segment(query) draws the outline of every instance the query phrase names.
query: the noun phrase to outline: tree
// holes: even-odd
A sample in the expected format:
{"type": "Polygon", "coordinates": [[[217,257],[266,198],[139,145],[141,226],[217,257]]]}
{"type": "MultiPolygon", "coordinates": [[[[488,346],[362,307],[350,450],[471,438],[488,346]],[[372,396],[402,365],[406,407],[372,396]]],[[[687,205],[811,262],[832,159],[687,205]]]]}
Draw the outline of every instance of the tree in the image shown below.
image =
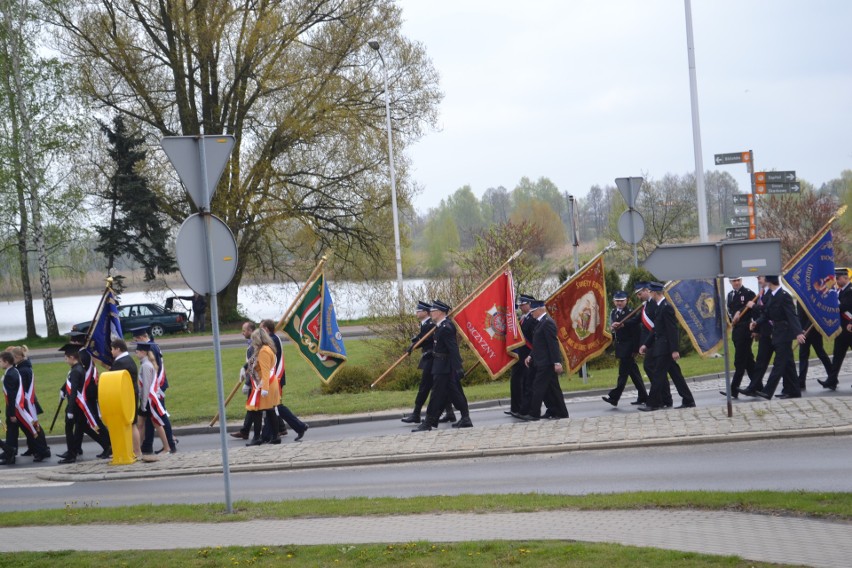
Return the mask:
{"type": "MultiPolygon", "coordinates": [[[[392,230],[381,62],[366,42],[377,37],[387,67],[400,207],[408,206],[411,189],[407,184],[404,149],[435,121],[439,94],[436,74],[422,46],[401,36],[400,8],[390,0],[277,0],[224,3],[205,0],[191,3],[138,0],[105,0],[95,3],[56,0],[52,18],[63,33],[58,47],[78,68],[78,91],[102,111],[113,111],[133,119],[150,136],[233,134],[237,142],[210,207],[229,226],[239,246],[236,276],[219,296],[223,318],[237,318],[237,290],[245,273],[300,279],[321,254],[331,251],[339,272],[385,273],[394,256],[392,230]]],[[[150,153],[148,178],[160,195],[164,213],[178,223],[193,211],[160,153],[150,153]]]]}
{"type": "Polygon", "coordinates": [[[538,228],[539,238],[529,243],[528,248],[542,259],[547,253],[565,242],[565,231],[564,226],[556,211],[552,209],[548,203],[535,199],[530,199],[522,202],[516,206],[511,218],[512,222],[519,224],[526,222],[538,228]]]}
{"type": "Polygon", "coordinates": [[[459,233],[450,211],[445,206],[432,211],[423,234],[427,244],[427,265],[431,272],[442,272],[447,269],[450,259],[450,253],[460,248],[460,240],[459,233]]]}
{"type": "Polygon", "coordinates": [[[707,202],[708,220],[708,230],[723,232],[733,215],[733,195],[738,193],[738,184],[730,173],[711,170],[705,173],[705,189],[707,202]]]}
{"type": "Polygon", "coordinates": [[[473,246],[477,234],[483,228],[484,224],[482,219],[480,203],[469,185],[465,185],[457,190],[442,203],[450,213],[456,225],[460,239],[461,248],[467,249],[473,246]]]}
{"type": "Polygon", "coordinates": [[[511,211],[511,198],[509,193],[506,188],[501,185],[496,188],[488,188],[483,195],[481,202],[483,219],[487,222],[499,224],[508,222],[511,211]]]}
{"type": "Polygon", "coordinates": [[[176,271],[175,260],[167,244],[168,233],[159,216],[160,206],[156,195],[150,190],[146,179],[137,171],[146,158],[142,137],[129,132],[121,115],[114,117],[112,130],[103,123],[100,127],[112,146],[108,154],[115,164],[115,170],[110,178],[107,194],[103,196],[110,208],[109,225],[95,228],[100,241],[95,250],[107,256],[107,272],[113,269],[115,260],[123,255],[128,255],[144,268],[144,282],[154,280],[156,274],[167,274],[176,271]]]}

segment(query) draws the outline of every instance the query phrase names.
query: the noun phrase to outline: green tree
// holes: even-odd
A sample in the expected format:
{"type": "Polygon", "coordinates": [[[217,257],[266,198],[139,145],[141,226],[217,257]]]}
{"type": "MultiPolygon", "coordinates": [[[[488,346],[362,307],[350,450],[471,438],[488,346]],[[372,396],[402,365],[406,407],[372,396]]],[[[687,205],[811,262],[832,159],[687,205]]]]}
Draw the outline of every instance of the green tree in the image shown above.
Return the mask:
{"type": "Polygon", "coordinates": [[[484,225],[479,201],[468,184],[457,190],[442,203],[450,213],[455,221],[460,239],[460,248],[467,249],[474,245],[477,235],[484,225]]]}
{"type": "Polygon", "coordinates": [[[512,222],[519,224],[526,222],[538,228],[539,238],[535,241],[531,241],[528,246],[529,250],[543,259],[546,254],[558,246],[564,244],[566,236],[564,226],[556,211],[546,202],[536,199],[528,199],[517,204],[511,218],[512,222]]]}
{"type": "Polygon", "coordinates": [[[444,272],[449,266],[451,252],[459,249],[460,245],[459,233],[454,220],[449,210],[445,208],[440,208],[431,214],[424,231],[424,237],[427,244],[427,266],[432,273],[444,272]]]}
{"type": "MultiPolygon", "coordinates": [[[[227,224],[237,240],[239,256],[235,277],[219,295],[223,318],[237,318],[237,290],[245,273],[301,279],[321,254],[331,251],[337,269],[382,274],[392,265],[393,249],[382,63],[366,42],[377,37],[388,74],[400,207],[408,206],[411,189],[406,182],[405,148],[435,122],[438,101],[437,76],[422,46],[401,36],[401,10],[392,0],[277,0],[229,3],[211,1],[154,3],[149,0],[105,0],[95,3],[59,0],[53,4],[53,20],[62,32],[57,47],[77,65],[78,79],[72,84],[99,109],[132,117],[147,137],[233,134],[237,142],[210,207],[227,224]]],[[[160,195],[164,213],[178,223],[194,211],[160,153],[151,153],[147,176],[160,195]]]]}

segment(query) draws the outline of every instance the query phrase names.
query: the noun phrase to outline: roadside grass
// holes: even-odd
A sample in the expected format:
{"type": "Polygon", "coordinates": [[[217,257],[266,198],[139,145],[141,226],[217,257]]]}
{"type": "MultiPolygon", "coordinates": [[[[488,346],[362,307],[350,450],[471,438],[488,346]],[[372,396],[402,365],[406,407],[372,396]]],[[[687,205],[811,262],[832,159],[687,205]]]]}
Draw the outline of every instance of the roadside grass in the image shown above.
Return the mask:
{"type": "MultiPolygon", "coordinates": [[[[299,416],[340,415],[391,410],[409,411],[416,390],[403,391],[375,390],[351,394],[321,394],[320,381],[291,343],[284,346],[287,375],[287,384],[284,390],[284,403],[299,416]]],[[[164,355],[170,385],[166,400],[173,425],[208,423],[218,410],[214,355],[212,351],[179,351],[169,352],[166,348],[164,355]]],[[[42,421],[54,411],[59,389],[64,383],[68,368],[64,363],[33,363],[37,382],[37,393],[45,410],[42,421]]],[[[563,391],[572,392],[613,388],[617,377],[617,367],[591,370],[586,383],[576,374],[561,376],[560,381],[563,391]]],[[[348,364],[365,366],[377,377],[386,369],[377,362],[379,350],[378,340],[347,340],[348,364]]],[[[509,397],[508,372],[500,379],[485,384],[465,385],[466,396],[471,402],[509,397]]],[[[238,380],[240,368],[245,360],[245,349],[240,346],[221,350],[225,393],[226,397],[238,380]]],[[[679,361],[685,376],[690,377],[724,372],[724,358],[702,358],[693,353],[679,361]]],[[[245,396],[238,391],[226,411],[229,421],[243,420],[245,396]]],[[[416,367],[417,359],[409,358],[401,364],[416,367]]]]}
{"type": "Polygon", "coordinates": [[[385,544],[343,544],[316,546],[226,547],[194,549],[126,552],[83,552],[69,551],[42,553],[8,553],[0,557],[0,566],[26,566],[36,568],[54,568],[60,564],[64,568],[108,568],[126,566],[159,568],[163,566],[201,567],[218,566],[309,566],[314,567],[367,566],[374,568],[396,567],[431,568],[465,566],[470,568],[495,567],[577,568],[591,566],[654,567],[736,568],[777,566],[773,564],[749,561],[732,556],[718,556],[631,546],[563,541],[483,541],[452,543],[419,542],[385,544]]]}
{"type": "Polygon", "coordinates": [[[723,510],[774,515],[794,515],[848,521],[852,520],[852,494],[840,493],[752,491],[748,492],[670,491],[571,496],[535,493],[413,497],[409,498],[377,498],[313,499],[260,502],[241,501],[234,503],[234,513],[228,515],[221,503],[194,505],[144,505],[113,507],[100,507],[97,502],[69,501],[63,509],[9,512],[0,513],[0,527],[27,526],[188,522],[211,523],[243,521],[257,519],[279,519],[451,513],[535,512],[568,509],[581,510],[680,509],[723,510]]]}

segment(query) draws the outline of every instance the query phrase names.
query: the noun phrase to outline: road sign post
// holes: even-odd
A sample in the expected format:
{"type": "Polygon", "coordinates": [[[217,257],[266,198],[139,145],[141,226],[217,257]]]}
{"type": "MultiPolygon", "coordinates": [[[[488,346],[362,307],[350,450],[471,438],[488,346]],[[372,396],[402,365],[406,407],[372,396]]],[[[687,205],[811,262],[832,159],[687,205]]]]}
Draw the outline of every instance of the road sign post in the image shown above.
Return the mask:
{"type": "Polygon", "coordinates": [[[633,245],[634,267],[638,267],[638,258],[637,245],[644,236],[645,228],[644,220],[640,213],[635,209],[636,202],[644,180],[642,177],[615,178],[616,185],[628,206],[628,210],[621,215],[618,221],[618,227],[619,233],[623,240],[633,245]]]}
{"type": "MultiPolygon", "coordinates": [[[[219,263],[214,262],[214,248],[212,235],[222,233],[216,228],[211,228],[215,218],[210,213],[211,200],[235,144],[235,138],[230,135],[217,136],[192,136],[166,137],[161,140],[161,145],[175,168],[188,194],[199,210],[197,221],[186,220],[185,225],[192,227],[198,226],[200,230],[189,228],[189,236],[182,239],[184,248],[188,245],[193,249],[188,254],[198,256],[201,251],[197,250],[203,245],[207,276],[206,288],[197,281],[197,275],[183,277],[188,285],[196,284],[202,290],[210,292],[210,301],[220,420],[220,436],[226,507],[228,513],[233,513],[230,485],[230,476],[228,459],[226,422],[217,294],[216,267],[219,263]]],[[[236,245],[229,229],[225,226],[226,234],[217,239],[227,251],[224,256],[232,256],[232,265],[236,266],[236,245]],[[234,255],[228,254],[233,249],[234,255]]],[[[179,250],[178,259],[187,256],[179,250]]]]}

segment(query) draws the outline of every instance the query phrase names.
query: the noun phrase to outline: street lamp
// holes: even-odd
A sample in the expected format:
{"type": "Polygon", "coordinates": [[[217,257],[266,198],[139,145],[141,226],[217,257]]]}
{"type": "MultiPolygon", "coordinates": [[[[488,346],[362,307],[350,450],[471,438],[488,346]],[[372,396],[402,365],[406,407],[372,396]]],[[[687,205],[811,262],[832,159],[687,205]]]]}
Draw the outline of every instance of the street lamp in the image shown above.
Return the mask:
{"type": "Polygon", "coordinates": [[[388,85],[388,77],[386,64],[381,52],[379,42],[375,39],[368,42],[369,47],[376,51],[382,64],[385,97],[386,115],[386,124],[388,140],[388,149],[390,172],[392,207],[395,247],[396,267],[400,313],[404,312],[404,297],[401,252],[399,228],[397,201],[396,182],[393,147],[390,106],[390,95],[388,85]]]}

